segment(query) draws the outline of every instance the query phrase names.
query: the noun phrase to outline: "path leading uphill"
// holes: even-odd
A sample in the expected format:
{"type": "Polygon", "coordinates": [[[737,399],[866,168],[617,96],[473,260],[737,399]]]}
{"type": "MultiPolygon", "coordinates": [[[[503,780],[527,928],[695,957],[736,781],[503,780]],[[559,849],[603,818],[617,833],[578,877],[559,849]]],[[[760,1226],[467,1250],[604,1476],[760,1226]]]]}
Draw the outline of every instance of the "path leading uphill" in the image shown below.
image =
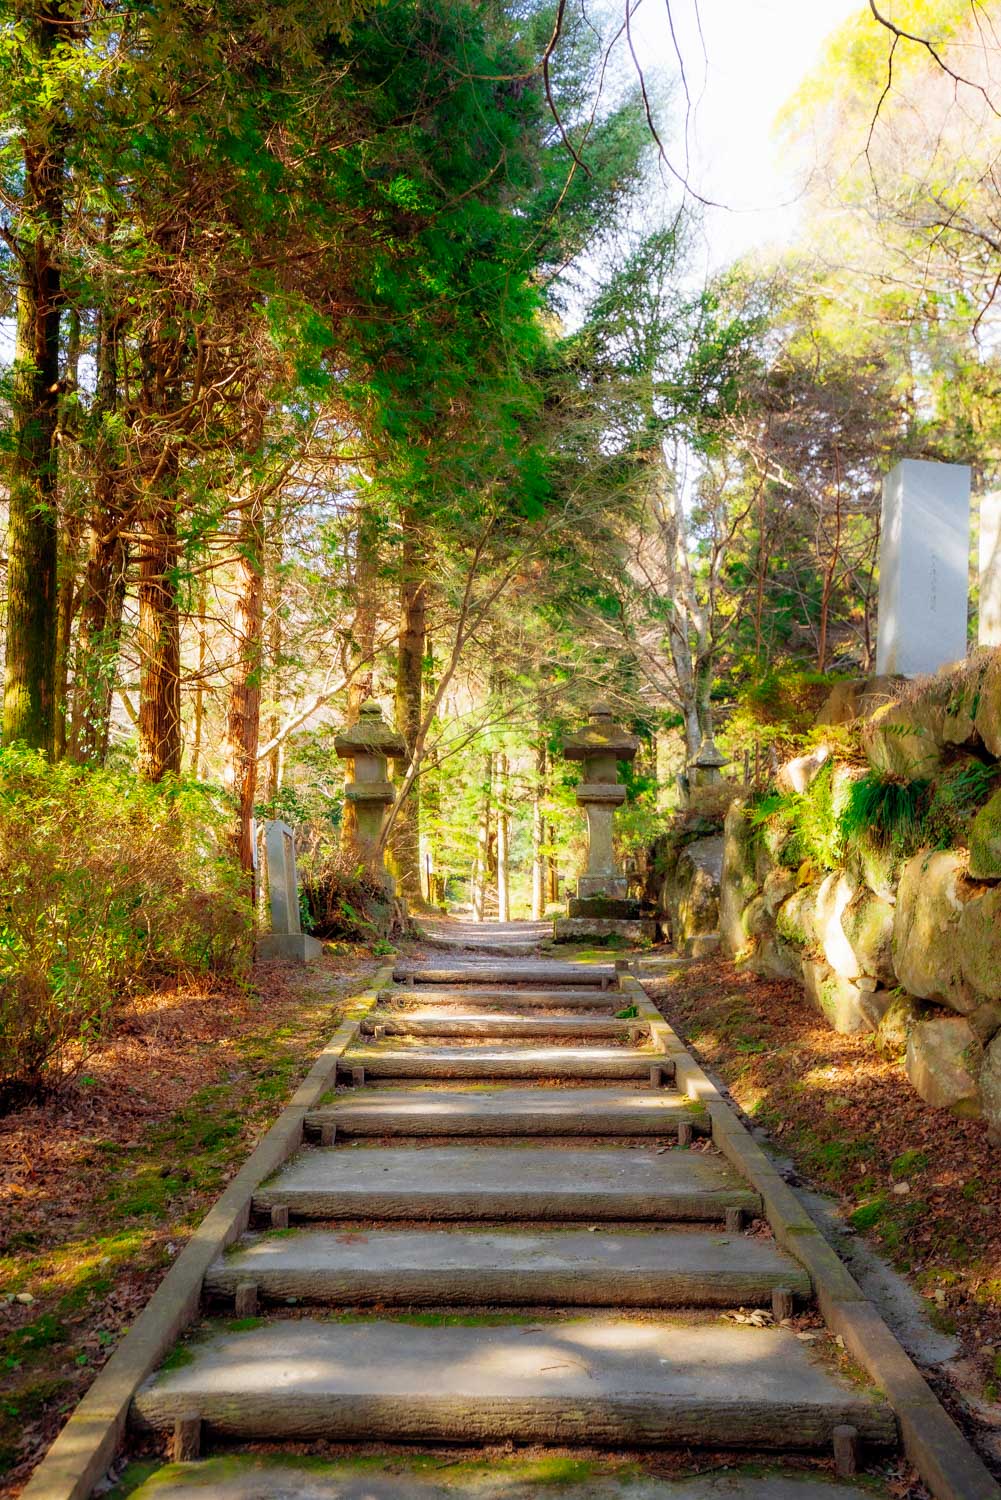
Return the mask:
{"type": "Polygon", "coordinates": [[[878,1481],[904,1434],[912,1458],[930,1443],[942,1473],[934,1494],[984,1500],[999,1493],[883,1325],[637,983],[605,964],[551,962],[520,955],[510,959],[440,952],[423,965],[400,967],[361,1015],[357,1034],[336,1061],[336,1086],[304,1114],[305,1145],[253,1193],[251,1230],[208,1266],[202,1290],[202,1323],[134,1394],[129,1415],[133,1430],[164,1433],[178,1461],[137,1493],[172,1500],[210,1493],[236,1500],[438,1500],[527,1500],[558,1472],[566,1500],[852,1500],[891,1492],[878,1481]],[[692,1480],[657,1478],[645,1456],[676,1449],[730,1471],[692,1480]],[[879,1345],[879,1390],[846,1355],[856,1340],[879,1345]],[[817,1292],[837,1338],[803,1323],[817,1292]],[[433,1461],[442,1445],[471,1447],[469,1463],[433,1461]],[[338,1455],[322,1464],[296,1456],[317,1443],[338,1455]],[[748,1452],[768,1466],[740,1474],[748,1452]],[[870,1469],[864,1491],[852,1478],[870,1469]]]}

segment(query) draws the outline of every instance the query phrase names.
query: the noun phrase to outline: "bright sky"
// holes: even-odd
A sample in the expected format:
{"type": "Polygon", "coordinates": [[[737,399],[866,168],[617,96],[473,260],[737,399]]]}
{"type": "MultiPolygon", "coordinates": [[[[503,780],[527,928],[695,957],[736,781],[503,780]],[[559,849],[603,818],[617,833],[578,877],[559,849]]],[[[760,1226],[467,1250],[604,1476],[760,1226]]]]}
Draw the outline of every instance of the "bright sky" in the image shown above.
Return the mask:
{"type": "MultiPolygon", "coordinates": [[[[692,151],[690,178],[697,192],[727,207],[706,211],[709,262],[718,267],[750,248],[792,237],[798,219],[795,206],[781,207],[797,194],[795,174],[784,170],[771,134],[776,115],[816,60],[825,37],[844,19],[863,8],[865,0],[671,0],[672,13],[694,108],[690,136],[692,151]],[[705,63],[696,18],[700,16],[708,64],[705,63]]],[[[675,75],[678,67],[663,0],[642,0],[636,23],[637,54],[644,66],[659,64],[675,75]]]]}

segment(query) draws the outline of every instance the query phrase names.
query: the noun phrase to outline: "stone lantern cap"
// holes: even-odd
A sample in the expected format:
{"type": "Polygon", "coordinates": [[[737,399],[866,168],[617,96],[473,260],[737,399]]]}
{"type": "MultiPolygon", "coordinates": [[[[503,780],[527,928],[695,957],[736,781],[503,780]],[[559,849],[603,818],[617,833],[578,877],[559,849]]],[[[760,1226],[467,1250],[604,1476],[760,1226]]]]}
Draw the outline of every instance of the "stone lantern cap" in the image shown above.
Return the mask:
{"type": "Polygon", "coordinates": [[[730,763],[729,758],[723,755],[712,739],[707,737],[703,739],[702,743],[696,756],[688,763],[691,768],[702,770],[717,770],[730,763]]]}
{"type": "Polygon", "coordinates": [[[611,709],[607,704],[599,703],[592,708],[590,722],[564,739],[563,752],[566,759],[585,761],[593,756],[613,755],[616,760],[632,761],[639,748],[639,739],[615,723],[611,709]]]}
{"type": "Polygon", "coordinates": [[[383,720],[381,705],[371,698],[362,705],[359,718],[355,725],[341,730],[335,738],[335,749],[338,756],[347,758],[363,754],[399,759],[406,755],[406,747],[402,736],[383,720]]]}

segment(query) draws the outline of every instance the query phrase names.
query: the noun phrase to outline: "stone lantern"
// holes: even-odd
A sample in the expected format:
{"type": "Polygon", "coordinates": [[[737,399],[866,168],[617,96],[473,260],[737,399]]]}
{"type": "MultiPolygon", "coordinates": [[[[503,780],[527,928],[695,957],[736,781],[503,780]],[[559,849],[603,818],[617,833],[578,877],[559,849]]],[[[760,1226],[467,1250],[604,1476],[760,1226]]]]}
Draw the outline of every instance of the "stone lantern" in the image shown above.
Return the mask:
{"type": "Polygon", "coordinates": [[[722,768],[730,763],[728,758],[723,755],[715,744],[710,734],[703,738],[698,754],[688,763],[689,769],[694,773],[692,784],[697,787],[718,784],[722,779],[722,768]]]}
{"type": "MultiPolygon", "coordinates": [[[[602,908],[627,900],[628,882],[616,867],[613,843],[614,810],[626,800],[626,789],[618,780],[617,761],[634,759],[639,747],[639,740],[616,724],[609,706],[600,702],[593,707],[588,724],[564,740],[563,752],[566,758],[583,762],[584,780],[577,786],[577,803],[585,809],[588,823],[588,860],[586,872],[578,879],[578,899],[569,906],[571,915],[600,915],[595,906],[584,910],[583,903],[601,901],[602,908]]],[[[608,910],[608,916],[626,916],[626,912],[608,910]]]]}
{"type": "Polygon", "coordinates": [[[392,878],[386,870],[378,844],[388,810],[395,801],[396,791],[388,776],[387,758],[401,759],[407,754],[404,740],[383,718],[380,704],[368,699],[361,707],[359,718],[354,726],[342,730],[335,739],[336,754],[347,762],[348,772],[344,795],[356,810],[356,854],[384,884],[390,893],[393,888],[392,878]]]}

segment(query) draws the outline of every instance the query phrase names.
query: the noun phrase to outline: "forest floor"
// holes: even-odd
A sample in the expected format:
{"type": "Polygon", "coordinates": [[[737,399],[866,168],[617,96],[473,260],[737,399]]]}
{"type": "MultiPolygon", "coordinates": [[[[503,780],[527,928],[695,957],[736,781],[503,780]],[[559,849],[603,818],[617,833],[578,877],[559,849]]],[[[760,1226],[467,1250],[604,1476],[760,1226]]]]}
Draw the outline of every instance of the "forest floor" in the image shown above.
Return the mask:
{"type": "Polygon", "coordinates": [[[322,962],[303,972],[272,963],[255,967],[252,986],[169,987],[131,1002],[116,1034],[56,1094],[0,1117],[0,1497],[15,1495],[199,1221],[284,1106],[338,1022],[341,1002],[368,982],[381,961],[356,946],[328,947],[322,962]]]}
{"type": "Polygon", "coordinates": [[[714,956],[642,980],[649,993],[702,1063],[727,1086],[734,1102],[792,1163],[801,1182],[837,1197],[848,1232],[865,1236],[911,1283],[925,1300],[932,1327],[957,1335],[963,1352],[930,1378],[947,1405],[977,1431],[986,1454],[997,1465],[1001,1422],[1001,1153],[989,1145],[983,1125],[926,1106],[912,1088],[899,1061],[881,1058],[871,1036],[839,1036],[807,1004],[799,985],[762,979],[714,956]]]}

